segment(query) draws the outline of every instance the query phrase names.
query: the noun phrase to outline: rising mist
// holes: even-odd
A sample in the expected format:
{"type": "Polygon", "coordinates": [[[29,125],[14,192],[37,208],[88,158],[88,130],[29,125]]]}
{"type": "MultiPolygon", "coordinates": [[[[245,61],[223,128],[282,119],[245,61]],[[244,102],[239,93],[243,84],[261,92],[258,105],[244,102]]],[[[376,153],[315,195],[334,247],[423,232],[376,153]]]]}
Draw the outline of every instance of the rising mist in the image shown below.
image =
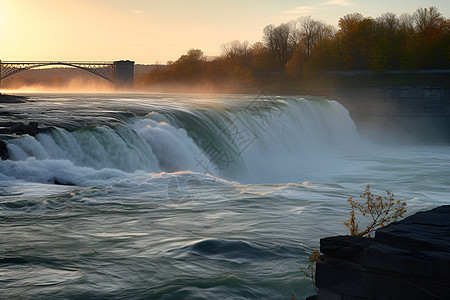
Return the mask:
{"type": "Polygon", "coordinates": [[[28,70],[2,80],[2,90],[22,92],[43,92],[90,93],[106,93],[114,91],[113,84],[95,75],[85,71],[74,68],[59,68],[47,68],[28,70]]]}

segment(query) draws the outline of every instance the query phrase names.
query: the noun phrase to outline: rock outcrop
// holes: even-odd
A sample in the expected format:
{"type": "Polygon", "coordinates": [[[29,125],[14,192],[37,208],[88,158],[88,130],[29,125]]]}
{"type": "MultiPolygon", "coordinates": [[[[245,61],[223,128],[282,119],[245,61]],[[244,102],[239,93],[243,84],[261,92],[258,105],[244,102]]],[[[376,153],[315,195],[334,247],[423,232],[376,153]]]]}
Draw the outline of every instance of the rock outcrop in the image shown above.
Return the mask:
{"type": "Polygon", "coordinates": [[[9,95],[0,93],[0,103],[23,103],[27,102],[28,98],[24,96],[9,95]]]}
{"type": "Polygon", "coordinates": [[[39,127],[38,129],[38,123],[34,122],[30,122],[27,124],[25,124],[21,122],[0,122],[0,134],[11,134],[22,135],[27,134],[31,136],[35,136],[37,134],[42,131],[39,127]]]}
{"type": "Polygon", "coordinates": [[[8,152],[6,143],[4,141],[0,140],[0,159],[3,160],[9,159],[9,152],[8,152]]]}
{"type": "Polygon", "coordinates": [[[377,230],[375,238],[369,238],[342,236],[324,238],[320,242],[320,249],[323,254],[323,261],[317,264],[316,283],[320,300],[334,299],[450,299],[450,205],[436,208],[430,211],[417,213],[403,220],[377,230]]]}

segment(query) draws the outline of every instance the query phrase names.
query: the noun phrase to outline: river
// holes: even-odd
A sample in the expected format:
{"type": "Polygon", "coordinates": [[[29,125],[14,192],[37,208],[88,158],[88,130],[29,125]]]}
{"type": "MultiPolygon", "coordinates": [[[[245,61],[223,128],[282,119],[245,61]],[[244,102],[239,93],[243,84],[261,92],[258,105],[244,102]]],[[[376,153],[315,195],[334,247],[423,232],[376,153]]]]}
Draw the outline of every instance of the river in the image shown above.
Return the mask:
{"type": "Polygon", "coordinates": [[[347,233],[343,223],[349,216],[348,197],[358,197],[369,183],[373,193],[382,195],[387,190],[393,192],[396,199],[407,202],[407,215],[449,203],[450,169],[450,145],[398,145],[376,143],[360,135],[347,110],[335,101],[314,97],[246,95],[160,94],[29,94],[29,102],[1,104],[1,121],[33,121],[51,130],[32,136],[1,135],[11,158],[0,162],[0,298],[9,299],[290,299],[293,294],[299,299],[315,293],[310,280],[304,277],[299,268],[307,266],[309,253],[318,248],[320,238],[347,233]]]}

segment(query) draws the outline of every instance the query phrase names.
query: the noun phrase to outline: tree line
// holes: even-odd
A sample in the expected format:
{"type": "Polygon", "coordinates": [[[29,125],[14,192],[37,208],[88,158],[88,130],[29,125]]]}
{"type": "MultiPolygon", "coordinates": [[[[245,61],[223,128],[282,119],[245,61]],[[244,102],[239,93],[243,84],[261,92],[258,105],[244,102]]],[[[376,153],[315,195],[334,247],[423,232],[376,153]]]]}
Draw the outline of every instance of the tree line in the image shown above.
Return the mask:
{"type": "Polygon", "coordinates": [[[351,70],[368,70],[380,72],[391,70],[450,69],[450,18],[445,18],[436,7],[418,8],[413,14],[406,13],[399,16],[390,12],[384,13],[378,18],[366,17],[359,13],[347,14],[339,19],[338,28],[324,23],[309,16],[276,26],[272,24],[264,27],[262,40],[251,45],[247,42],[232,41],[221,46],[222,53],[219,57],[209,58],[199,49],[192,49],[175,61],[169,62],[167,68],[156,68],[136,79],[138,85],[145,86],[159,84],[182,82],[188,84],[194,84],[202,82],[236,82],[251,85],[258,78],[275,74],[281,74],[290,78],[298,78],[317,72],[351,70]]]}

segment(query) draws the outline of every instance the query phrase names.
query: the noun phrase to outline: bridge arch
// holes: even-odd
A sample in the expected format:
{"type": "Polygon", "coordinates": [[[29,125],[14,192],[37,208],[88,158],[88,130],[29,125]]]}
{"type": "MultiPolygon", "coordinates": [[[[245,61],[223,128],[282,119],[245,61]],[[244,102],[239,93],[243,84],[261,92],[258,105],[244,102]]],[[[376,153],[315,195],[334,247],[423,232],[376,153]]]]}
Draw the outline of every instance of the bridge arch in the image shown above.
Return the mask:
{"type": "Polygon", "coordinates": [[[127,60],[108,62],[75,61],[0,61],[0,88],[1,86],[1,80],[8,77],[23,71],[44,66],[59,65],[64,65],[81,69],[96,75],[114,84],[114,90],[124,90],[133,88],[134,84],[134,62],[127,60]]]}

